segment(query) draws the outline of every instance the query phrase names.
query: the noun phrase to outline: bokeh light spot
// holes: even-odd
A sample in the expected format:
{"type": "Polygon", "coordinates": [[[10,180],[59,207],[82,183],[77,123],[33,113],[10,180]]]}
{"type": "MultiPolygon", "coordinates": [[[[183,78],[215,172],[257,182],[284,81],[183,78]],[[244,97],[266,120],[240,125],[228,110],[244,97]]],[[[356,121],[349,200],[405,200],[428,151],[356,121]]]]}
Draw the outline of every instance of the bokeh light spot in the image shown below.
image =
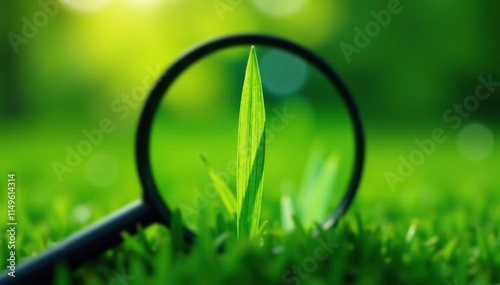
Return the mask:
{"type": "Polygon", "coordinates": [[[73,10],[85,13],[89,13],[98,11],[99,10],[104,8],[112,2],[112,0],[63,0],[60,2],[73,10]]]}
{"type": "Polygon", "coordinates": [[[135,6],[144,7],[155,7],[160,4],[164,2],[168,3],[172,3],[178,0],[168,0],[164,1],[160,0],[129,0],[129,3],[135,6]]]}
{"type": "Polygon", "coordinates": [[[72,211],[71,217],[73,221],[77,222],[82,223],[86,222],[90,217],[91,215],[91,211],[89,206],[85,204],[81,204],[76,206],[75,206],[72,211]]]}
{"type": "Polygon", "coordinates": [[[307,0],[252,0],[253,4],[262,12],[270,16],[277,17],[284,17],[292,15],[296,13],[306,4],[307,0]]]}
{"type": "Polygon", "coordinates": [[[274,95],[283,96],[290,95],[300,90],[304,85],[307,79],[307,66],[303,61],[295,56],[280,50],[272,50],[263,56],[260,67],[262,78],[262,83],[265,90],[271,91],[274,95]]]}
{"type": "Polygon", "coordinates": [[[494,148],[495,142],[494,136],[490,129],[482,124],[476,123],[472,123],[463,127],[460,131],[457,138],[457,145],[458,149],[462,156],[469,160],[474,161],[480,161],[485,159],[489,157],[492,153],[494,148]]]}
{"type": "Polygon", "coordinates": [[[118,165],[115,159],[107,153],[103,152],[93,155],[88,161],[86,167],[86,176],[89,181],[94,185],[100,187],[105,187],[109,186],[117,179],[119,170],[118,165]]]}

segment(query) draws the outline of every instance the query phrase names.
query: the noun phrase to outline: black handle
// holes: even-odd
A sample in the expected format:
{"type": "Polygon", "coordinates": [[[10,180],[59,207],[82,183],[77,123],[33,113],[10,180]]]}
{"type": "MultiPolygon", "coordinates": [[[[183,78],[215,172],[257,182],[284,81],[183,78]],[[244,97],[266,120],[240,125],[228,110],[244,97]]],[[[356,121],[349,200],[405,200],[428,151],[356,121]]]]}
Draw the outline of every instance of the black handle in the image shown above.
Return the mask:
{"type": "Polygon", "coordinates": [[[58,263],[63,262],[71,268],[77,267],[82,264],[90,258],[94,257],[122,241],[120,234],[123,230],[134,234],[137,230],[137,224],[141,224],[145,227],[157,220],[151,208],[141,199],[130,204],[88,227],[49,248],[49,249],[37,256],[28,260],[17,267],[15,273],[15,278],[6,274],[10,271],[4,271],[0,277],[0,284],[4,285],[9,284],[51,284],[55,267],[58,263]]]}

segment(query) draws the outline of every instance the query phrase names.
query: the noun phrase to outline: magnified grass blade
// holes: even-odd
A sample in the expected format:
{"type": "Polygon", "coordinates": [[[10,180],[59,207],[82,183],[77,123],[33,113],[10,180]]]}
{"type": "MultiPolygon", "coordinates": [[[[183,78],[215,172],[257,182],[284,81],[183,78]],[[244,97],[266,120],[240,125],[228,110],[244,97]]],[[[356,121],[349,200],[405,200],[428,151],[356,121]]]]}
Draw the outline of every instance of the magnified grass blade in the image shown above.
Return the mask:
{"type": "Polygon", "coordinates": [[[258,236],[262,236],[264,233],[264,231],[269,222],[267,220],[263,222],[260,226],[256,234],[258,236]]]}
{"type": "Polygon", "coordinates": [[[184,226],[182,220],[182,215],[180,209],[175,209],[177,210],[173,211],[171,227],[171,233],[172,241],[171,243],[172,247],[172,251],[177,254],[183,252],[187,249],[187,245],[185,240],[184,237],[184,226]]]}
{"type": "Polygon", "coordinates": [[[295,228],[295,224],[293,220],[293,216],[299,214],[295,211],[297,211],[297,204],[298,202],[296,190],[291,181],[287,181],[282,184],[281,205],[280,211],[281,213],[281,224],[283,231],[287,232],[291,232],[295,228]]]}
{"type": "Polygon", "coordinates": [[[237,217],[237,234],[238,238],[255,236],[258,230],[261,207],[263,184],[263,176],[265,149],[265,112],[263,94],[261,80],[255,48],[252,45],[247,65],[243,87],[240,107],[238,131],[237,164],[237,200],[238,204],[237,217]]]}
{"type": "Polygon", "coordinates": [[[291,232],[294,228],[293,216],[295,212],[294,213],[294,209],[290,195],[284,194],[281,197],[281,219],[282,229],[286,232],[291,232]]]}
{"type": "Polygon", "coordinates": [[[224,205],[230,216],[234,218],[236,214],[237,210],[237,204],[235,196],[221,176],[218,174],[214,168],[202,154],[200,156],[207,169],[209,175],[224,205]]]}
{"type": "Polygon", "coordinates": [[[311,158],[307,177],[301,191],[301,197],[299,201],[301,205],[300,210],[300,217],[305,226],[309,226],[322,221],[327,216],[329,203],[332,196],[332,192],[335,180],[335,175],[337,168],[339,159],[334,153],[325,158],[316,153],[311,158]],[[315,205],[312,208],[311,205],[315,205]]]}

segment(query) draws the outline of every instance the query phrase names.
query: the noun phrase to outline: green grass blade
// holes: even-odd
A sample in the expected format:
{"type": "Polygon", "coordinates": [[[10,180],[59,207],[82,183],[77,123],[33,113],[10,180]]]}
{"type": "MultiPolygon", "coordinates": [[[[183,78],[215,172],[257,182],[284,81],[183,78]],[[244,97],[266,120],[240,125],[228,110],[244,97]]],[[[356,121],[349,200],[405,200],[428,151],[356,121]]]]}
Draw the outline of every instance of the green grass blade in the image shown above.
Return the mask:
{"type": "Polygon", "coordinates": [[[339,159],[333,152],[327,157],[325,158],[318,154],[313,154],[308,169],[308,174],[301,192],[299,202],[301,206],[300,209],[300,217],[305,226],[313,225],[316,222],[320,222],[327,216],[329,203],[331,200],[333,188],[335,180],[335,174],[337,170],[339,159]],[[314,204],[314,208],[310,206],[314,204]]]}
{"type": "Polygon", "coordinates": [[[247,65],[243,87],[240,107],[238,131],[237,176],[237,200],[238,204],[237,217],[237,237],[253,237],[258,231],[262,197],[263,183],[263,176],[265,149],[265,111],[261,80],[256,54],[255,47],[252,46],[247,65]]]}
{"type": "Polygon", "coordinates": [[[290,195],[284,194],[281,197],[281,219],[282,229],[286,232],[291,232],[294,228],[293,216],[295,212],[294,209],[290,195]]]}
{"type": "Polygon", "coordinates": [[[237,204],[236,199],[233,193],[229,187],[219,174],[218,174],[214,168],[203,155],[199,155],[207,169],[209,175],[224,205],[230,216],[234,218],[236,214],[237,210],[237,204]]]}
{"type": "Polygon", "coordinates": [[[269,222],[267,220],[263,222],[260,226],[257,232],[257,236],[262,236],[264,233],[264,231],[269,222]]]}
{"type": "Polygon", "coordinates": [[[172,214],[171,230],[171,234],[172,242],[171,240],[172,251],[173,253],[178,254],[182,253],[186,251],[188,246],[184,237],[184,227],[182,215],[180,209],[176,209],[172,214]]]}
{"type": "Polygon", "coordinates": [[[290,232],[294,229],[295,225],[293,219],[293,215],[297,215],[296,208],[297,197],[296,196],[296,191],[291,181],[288,181],[282,184],[281,207],[281,225],[284,232],[290,232]]]}

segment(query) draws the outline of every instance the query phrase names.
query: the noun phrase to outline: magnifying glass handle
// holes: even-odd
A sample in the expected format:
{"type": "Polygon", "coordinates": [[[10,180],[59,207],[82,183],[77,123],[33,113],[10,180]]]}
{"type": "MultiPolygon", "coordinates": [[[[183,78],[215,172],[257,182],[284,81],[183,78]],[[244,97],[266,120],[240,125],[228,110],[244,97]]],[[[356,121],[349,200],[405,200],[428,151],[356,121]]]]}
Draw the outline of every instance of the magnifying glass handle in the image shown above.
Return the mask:
{"type": "Polygon", "coordinates": [[[28,260],[16,267],[14,278],[7,274],[10,270],[4,271],[0,277],[0,284],[4,285],[9,284],[50,284],[54,274],[54,270],[56,265],[63,262],[72,268],[82,264],[90,258],[95,256],[120,243],[121,239],[120,233],[124,231],[131,233],[136,233],[138,223],[145,227],[155,221],[155,216],[149,206],[141,199],[130,204],[88,227],[74,234],[62,241],[54,245],[44,252],[37,256],[28,260]]]}

